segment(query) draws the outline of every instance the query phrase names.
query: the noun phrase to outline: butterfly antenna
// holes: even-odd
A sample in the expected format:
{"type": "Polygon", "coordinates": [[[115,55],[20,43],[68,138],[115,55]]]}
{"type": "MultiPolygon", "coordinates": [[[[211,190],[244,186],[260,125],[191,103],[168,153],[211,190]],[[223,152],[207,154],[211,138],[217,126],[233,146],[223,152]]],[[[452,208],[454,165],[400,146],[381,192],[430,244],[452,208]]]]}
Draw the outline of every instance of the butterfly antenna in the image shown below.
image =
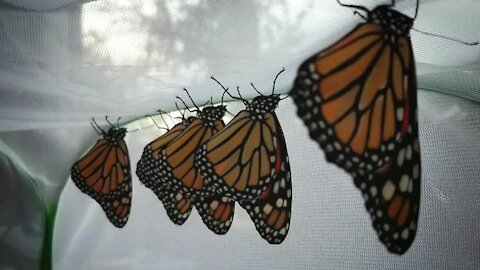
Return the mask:
{"type": "Polygon", "coordinates": [[[243,98],[241,95],[240,91],[239,90],[239,86],[237,86],[237,92],[239,95],[241,101],[242,99],[242,103],[243,102],[245,106],[249,106],[250,105],[248,101],[244,99],[243,98]]]}
{"type": "Polygon", "coordinates": [[[283,100],[289,97],[289,94],[286,94],[285,97],[279,99],[282,100],[283,100]]]}
{"type": "Polygon", "coordinates": [[[177,102],[175,102],[175,105],[177,109],[184,119],[185,114],[184,116],[184,113],[182,113],[180,108],[179,107],[177,102]]]}
{"type": "Polygon", "coordinates": [[[99,132],[92,122],[90,122],[90,123],[94,129],[97,134],[100,135],[103,133],[99,132]]]}
{"type": "Polygon", "coordinates": [[[93,122],[102,133],[106,133],[105,132],[98,124],[93,117],[92,120],[93,122]]]}
{"type": "MultiPolygon", "coordinates": [[[[183,100],[184,99],[179,98],[181,97],[176,96],[176,98],[180,100],[183,104],[185,107],[185,109],[189,111],[189,112],[193,112],[195,111],[191,111],[183,100]]],[[[198,110],[199,110],[197,106],[194,104],[197,109],[198,110]]]]}
{"type": "Polygon", "coordinates": [[[414,19],[413,17],[414,21],[417,17],[419,9],[419,4],[420,0],[417,0],[416,5],[414,19]]]}
{"type": "MultiPolygon", "coordinates": [[[[162,114],[165,114],[169,116],[172,121],[174,121],[174,120],[170,114],[165,111],[164,111],[160,109],[156,111],[160,114],[160,115],[164,122],[166,121],[164,120],[162,114]]],[[[177,108],[180,112],[180,108],[179,110],[177,103],[176,106],[177,104],[177,108]]]]}
{"type": "MultiPolygon", "coordinates": [[[[125,132],[129,133],[132,133],[140,130],[141,129],[137,128],[133,130],[128,130],[125,132]]],[[[153,125],[145,128],[141,128],[144,129],[148,128],[153,127],[153,125]]]]}
{"type": "MultiPolygon", "coordinates": [[[[163,114],[160,114],[160,116],[163,122],[164,122],[168,129],[168,125],[166,121],[163,116],[163,114]]],[[[173,120],[173,119],[172,118],[172,120],[173,120]]]]}
{"type": "Polygon", "coordinates": [[[224,103],[224,97],[226,93],[225,90],[223,94],[222,93],[221,102],[222,107],[224,103]]]}
{"type": "Polygon", "coordinates": [[[108,123],[113,127],[115,127],[108,119],[108,115],[106,115],[105,118],[108,123]]]}
{"type": "Polygon", "coordinates": [[[273,95],[274,93],[276,81],[280,74],[284,72],[285,70],[285,69],[283,66],[282,69],[276,76],[273,83],[272,94],[273,95]]]}
{"type": "Polygon", "coordinates": [[[422,31],[414,28],[411,29],[413,30],[420,33],[425,35],[439,38],[451,41],[465,45],[470,46],[475,46],[479,44],[479,42],[478,41],[474,42],[467,42],[457,39],[453,38],[443,35],[439,34],[435,34],[427,32],[422,31]]]}
{"type": "Polygon", "coordinates": [[[206,102],[201,106],[204,107],[208,105],[210,103],[213,105],[213,103],[211,103],[211,101],[208,101],[206,102]]]}
{"type": "Polygon", "coordinates": [[[184,90],[187,94],[189,98],[192,102],[192,103],[195,107],[197,110],[198,111],[200,111],[199,107],[196,105],[189,93],[187,89],[185,88],[183,88],[184,90]]]}
{"type": "Polygon", "coordinates": [[[117,128],[120,128],[119,122],[121,118],[122,117],[118,117],[117,122],[117,128]]]}
{"type": "Polygon", "coordinates": [[[233,99],[241,100],[242,102],[244,101],[243,98],[235,97],[231,95],[228,91],[229,88],[224,87],[217,79],[212,76],[211,75],[211,79],[212,79],[220,85],[224,91],[224,93],[222,95],[222,106],[223,104],[224,95],[226,94],[232,98],[233,99]]]}
{"type": "Polygon", "coordinates": [[[236,116],[234,114],[227,110],[225,111],[232,116],[236,116]]]}
{"type": "Polygon", "coordinates": [[[160,127],[151,115],[147,116],[150,117],[150,118],[154,124],[158,129],[164,129],[168,131],[170,130],[168,128],[160,127]]]}
{"type": "Polygon", "coordinates": [[[352,13],[355,15],[358,15],[359,16],[366,21],[368,20],[368,18],[356,10],[352,13]]]}
{"type": "MultiPolygon", "coordinates": [[[[338,4],[344,7],[352,8],[361,10],[368,13],[369,12],[371,12],[368,9],[362,6],[356,5],[343,4],[343,3],[339,1],[341,0],[337,0],[338,4]]],[[[393,0],[392,2],[394,2],[393,0]]]]}
{"type": "Polygon", "coordinates": [[[256,92],[262,96],[263,96],[263,94],[257,90],[253,84],[254,83],[250,83],[253,88],[256,92]]]}

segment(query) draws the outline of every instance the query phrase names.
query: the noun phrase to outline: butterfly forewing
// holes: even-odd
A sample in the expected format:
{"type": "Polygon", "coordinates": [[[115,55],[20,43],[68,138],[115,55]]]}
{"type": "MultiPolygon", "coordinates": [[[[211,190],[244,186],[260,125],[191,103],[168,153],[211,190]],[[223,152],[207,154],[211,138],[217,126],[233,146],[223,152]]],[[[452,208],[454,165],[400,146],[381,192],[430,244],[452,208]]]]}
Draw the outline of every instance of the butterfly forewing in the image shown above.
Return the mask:
{"type": "Polygon", "coordinates": [[[108,132],[104,134],[104,138],[97,141],[90,151],[72,166],[71,173],[71,177],[77,187],[82,191],[97,201],[105,212],[108,218],[113,225],[120,228],[124,227],[128,220],[131,206],[132,194],[131,172],[127,146],[124,140],[126,129],[121,129],[111,128],[108,132]]]}
{"type": "Polygon", "coordinates": [[[184,195],[189,196],[209,196],[216,193],[206,184],[207,179],[204,179],[194,166],[195,152],[199,146],[218,132],[218,128],[224,127],[223,121],[216,121],[213,127],[207,126],[203,119],[196,119],[172,142],[162,151],[161,158],[160,169],[173,185],[172,189],[181,190],[184,195]]]}
{"type": "Polygon", "coordinates": [[[416,85],[411,83],[415,73],[411,63],[412,52],[408,36],[397,36],[392,34],[393,41],[385,38],[385,31],[382,26],[372,23],[365,23],[358,26],[344,38],[325,50],[313,56],[301,65],[291,94],[297,106],[297,112],[309,129],[310,136],[319,143],[326,154],[326,158],[349,172],[359,169],[366,170],[373,170],[386,164],[398,149],[398,144],[405,136],[408,123],[406,94],[416,91],[416,85]]]}
{"type": "Polygon", "coordinates": [[[162,202],[167,213],[172,222],[178,225],[182,225],[188,218],[192,208],[192,204],[189,198],[185,197],[181,192],[173,188],[173,183],[170,183],[168,179],[160,169],[163,151],[169,143],[176,139],[188,126],[183,123],[179,123],[170,130],[158,138],[153,141],[145,147],[141,158],[137,165],[136,173],[142,183],[147,187],[151,189],[162,202]]]}
{"type": "Polygon", "coordinates": [[[222,194],[235,200],[250,200],[256,198],[267,188],[274,173],[276,152],[274,139],[277,133],[274,114],[269,112],[263,114],[260,118],[247,109],[239,113],[228,125],[208,141],[197,151],[196,162],[196,166],[205,178],[211,179],[211,184],[222,194]]]}
{"type": "Polygon", "coordinates": [[[292,190],[289,160],[284,136],[279,123],[277,119],[277,135],[276,140],[277,144],[276,151],[276,156],[275,173],[269,186],[259,197],[253,200],[247,200],[239,202],[242,207],[246,209],[262,238],[273,244],[279,244],[283,242],[288,233],[290,223],[292,199],[292,190]]]}

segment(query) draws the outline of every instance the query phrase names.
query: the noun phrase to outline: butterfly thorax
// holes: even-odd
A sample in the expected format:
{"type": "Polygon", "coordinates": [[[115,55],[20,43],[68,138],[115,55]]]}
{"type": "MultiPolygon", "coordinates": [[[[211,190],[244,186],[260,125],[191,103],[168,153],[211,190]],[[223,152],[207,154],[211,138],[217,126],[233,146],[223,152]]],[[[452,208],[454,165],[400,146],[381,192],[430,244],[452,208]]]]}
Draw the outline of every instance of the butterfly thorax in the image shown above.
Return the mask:
{"type": "Polygon", "coordinates": [[[266,96],[258,96],[254,98],[247,108],[247,110],[251,111],[253,117],[256,117],[264,115],[265,113],[272,112],[276,109],[280,100],[280,96],[276,94],[272,95],[266,96]]]}
{"type": "Polygon", "coordinates": [[[120,141],[121,141],[125,138],[127,131],[125,128],[119,128],[113,127],[108,130],[108,132],[103,132],[103,138],[108,141],[115,145],[120,141]]]}
{"type": "Polygon", "coordinates": [[[408,36],[411,28],[412,28],[414,20],[411,18],[399,12],[392,9],[388,6],[383,5],[376,8],[371,12],[370,11],[367,22],[381,25],[384,29],[386,33],[386,40],[395,40],[395,36],[408,36]]]}
{"type": "Polygon", "coordinates": [[[215,125],[215,122],[222,119],[225,114],[226,110],[226,106],[222,105],[218,106],[205,107],[202,111],[203,112],[199,112],[198,117],[204,120],[206,124],[212,127],[216,126],[215,125]]]}

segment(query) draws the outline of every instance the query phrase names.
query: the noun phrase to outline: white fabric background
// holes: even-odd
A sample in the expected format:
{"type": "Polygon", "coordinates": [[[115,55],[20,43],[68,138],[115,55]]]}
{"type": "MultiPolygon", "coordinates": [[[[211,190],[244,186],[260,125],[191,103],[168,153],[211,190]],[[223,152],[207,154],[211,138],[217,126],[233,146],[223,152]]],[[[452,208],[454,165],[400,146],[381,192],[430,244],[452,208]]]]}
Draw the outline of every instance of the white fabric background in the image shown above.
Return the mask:
{"type": "MultiPolygon", "coordinates": [[[[208,78],[213,75],[232,88],[239,85],[244,96],[253,97],[255,93],[248,85],[252,80],[261,91],[270,91],[273,78],[283,65],[287,71],[278,79],[277,90],[286,94],[291,86],[298,66],[306,57],[327,46],[349,31],[361,19],[333,1],[222,1],[204,0],[174,1],[138,0],[103,0],[85,3],[70,1],[40,1],[25,7],[27,1],[3,1],[18,7],[49,12],[37,12],[0,7],[0,131],[1,151],[10,161],[2,162],[0,169],[3,175],[13,171],[13,176],[0,178],[1,183],[18,183],[18,189],[39,191],[29,196],[19,196],[13,192],[2,194],[0,212],[13,213],[16,227],[43,223],[43,217],[35,215],[20,219],[15,207],[28,204],[34,209],[57,201],[61,190],[67,184],[60,200],[54,242],[54,266],[59,269],[165,268],[195,269],[216,268],[378,268],[385,267],[480,268],[479,210],[478,157],[480,114],[479,46],[469,47],[412,32],[420,87],[466,98],[472,101],[419,89],[419,102],[423,172],[423,196],[419,233],[411,251],[403,257],[388,255],[377,241],[360,199],[349,178],[339,170],[325,162],[319,148],[308,139],[306,130],[297,118],[290,98],[284,101],[277,111],[284,128],[292,164],[294,201],[291,233],[282,246],[269,246],[260,239],[243,210],[238,210],[231,231],[222,238],[207,231],[195,212],[183,227],[171,225],[157,199],[134,178],[134,200],[131,218],[124,230],[116,230],[110,226],[97,204],[76,189],[69,179],[69,168],[98,138],[89,125],[90,118],[108,115],[134,119],[159,109],[172,110],[175,95],[183,96],[182,87],[187,87],[199,105],[212,97],[218,102],[221,93],[220,88],[208,78]],[[35,185],[34,189],[23,184],[35,185]]],[[[471,0],[454,1],[430,0],[422,1],[415,27],[425,31],[442,34],[468,41],[480,40],[479,2],[471,0]]],[[[148,129],[127,135],[133,170],[144,145],[161,132],[148,129]]],[[[406,14],[413,14],[414,0],[399,1],[397,8],[406,14]]],[[[42,235],[40,228],[37,233],[28,234],[33,250],[38,249],[42,235]]],[[[370,7],[386,2],[369,0],[360,2],[370,7]]],[[[12,250],[5,240],[0,240],[0,251],[12,250]]],[[[14,225],[0,222],[1,231],[14,225]]],[[[149,126],[147,120],[129,126],[149,126]]]]}

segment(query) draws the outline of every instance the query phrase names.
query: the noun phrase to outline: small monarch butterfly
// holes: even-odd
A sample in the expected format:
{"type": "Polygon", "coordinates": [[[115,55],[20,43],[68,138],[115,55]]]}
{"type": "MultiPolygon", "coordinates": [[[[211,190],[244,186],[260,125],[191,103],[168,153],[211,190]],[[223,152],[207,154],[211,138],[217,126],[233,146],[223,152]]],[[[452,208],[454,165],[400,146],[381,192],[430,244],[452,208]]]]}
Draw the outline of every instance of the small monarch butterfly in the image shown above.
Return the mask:
{"type": "MultiPolygon", "coordinates": [[[[281,99],[279,95],[273,94],[266,96],[261,94],[250,103],[240,97],[231,97],[235,99],[240,99],[248,106],[242,111],[223,129],[206,142],[196,153],[196,166],[205,178],[212,179],[211,184],[216,187],[221,194],[239,201],[240,205],[247,210],[260,235],[270,243],[275,244],[281,243],[287,235],[290,223],[292,195],[290,169],[284,136],[280,125],[274,111],[281,99]]],[[[281,70],[275,78],[273,89],[277,78],[285,69],[281,70]]]]}
{"type": "Polygon", "coordinates": [[[342,39],[308,59],[300,66],[294,86],[290,93],[297,106],[297,112],[308,128],[311,138],[317,141],[325,153],[327,160],[336,164],[351,174],[355,183],[363,192],[368,211],[372,213],[373,224],[381,240],[391,252],[402,254],[408,249],[414,239],[416,224],[418,218],[420,199],[420,153],[418,142],[417,96],[415,65],[409,33],[418,12],[418,0],[414,19],[392,9],[395,4],[377,6],[372,12],[361,6],[343,4],[337,0],[340,5],[366,12],[368,17],[361,16],[367,21],[358,25],[342,39]],[[395,159],[403,159],[407,150],[411,161],[397,164],[395,159]],[[402,232],[409,227],[408,237],[394,237],[395,232],[402,232]],[[410,151],[415,143],[417,151],[410,151]],[[378,211],[382,218],[375,218],[378,211]]]}
{"type": "Polygon", "coordinates": [[[222,97],[222,105],[216,106],[207,106],[200,110],[193,101],[188,92],[184,89],[197,110],[191,112],[197,112],[197,118],[193,120],[177,138],[168,144],[161,152],[160,157],[159,169],[165,179],[171,184],[170,188],[181,193],[192,200],[205,225],[212,231],[217,234],[225,234],[229,229],[233,221],[235,201],[218,194],[208,183],[211,180],[203,177],[194,166],[194,158],[195,152],[199,146],[223,128],[225,125],[222,119],[226,111],[222,97]]]}
{"type": "Polygon", "coordinates": [[[78,161],[71,167],[71,177],[75,184],[82,192],[87,194],[98,202],[106,214],[111,223],[118,228],[124,227],[128,220],[131,207],[132,197],[132,191],[131,172],[128,151],[124,138],[127,132],[126,128],[120,128],[117,119],[117,127],[110,123],[106,117],[107,121],[113,126],[106,132],[93,120],[100,132],[92,125],[97,133],[104,137],[98,140],[94,146],[78,161]]]}
{"type": "MultiPolygon", "coordinates": [[[[196,119],[193,117],[186,118],[182,114],[182,122],[177,124],[171,129],[166,129],[168,131],[150,143],[145,147],[141,158],[137,164],[136,174],[144,185],[153,191],[162,202],[167,213],[167,214],[172,222],[178,225],[182,225],[189,217],[193,205],[190,199],[184,196],[180,191],[170,189],[170,184],[162,175],[159,169],[159,156],[164,148],[186,129],[189,123],[196,119]]],[[[158,126],[152,118],[156,126],[158,126]]]]}

